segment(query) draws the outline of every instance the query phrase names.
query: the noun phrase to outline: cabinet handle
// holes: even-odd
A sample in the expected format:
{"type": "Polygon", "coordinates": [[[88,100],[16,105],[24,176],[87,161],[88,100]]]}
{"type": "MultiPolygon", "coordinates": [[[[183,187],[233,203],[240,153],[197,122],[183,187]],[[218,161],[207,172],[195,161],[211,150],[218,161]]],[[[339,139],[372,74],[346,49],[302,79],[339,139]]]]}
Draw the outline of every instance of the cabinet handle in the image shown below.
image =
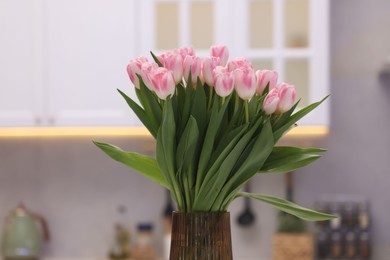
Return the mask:
{"type": "Polygon", "coordinates": [[[38,116],[37,115],[34,119],[35,124],[38,125],[42,124],[42,118],[38,116]]]}
{"type": "Polygon", "coordinates": [[[50,125],[54,125],[55,123],[55,118],[52,116],[51,116],[48,118],[48,122],[50,125]]]}

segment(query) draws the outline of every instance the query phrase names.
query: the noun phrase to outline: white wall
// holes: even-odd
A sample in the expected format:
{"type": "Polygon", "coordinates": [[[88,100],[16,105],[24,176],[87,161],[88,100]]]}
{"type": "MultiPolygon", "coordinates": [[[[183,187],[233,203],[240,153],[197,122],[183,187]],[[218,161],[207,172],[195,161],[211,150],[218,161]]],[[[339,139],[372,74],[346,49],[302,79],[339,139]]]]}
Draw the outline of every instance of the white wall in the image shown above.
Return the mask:
{"type": "Polygon", "coordinates": [[[310,205],[314,196],[325,193],[333,193],[358,194],[365,195],[370,199],[373,218],[373,243],[375,251],[374,259],[388,259],[390,254],[390,219],[389,215],[390,195],[390,139],[389,135],[390,123],[390,86],[382,86],[378,80],[378,72],[384,60],[390,53],[390,35],[389,31],[390,19],[390,0],[333,0],[331,6],[331,129],[331,133],[328,139],[323,141],[323,146],[329,149],[325,156],[315,164],[302,170],[297,175],[297,198],[301,203],[310,205]]]}

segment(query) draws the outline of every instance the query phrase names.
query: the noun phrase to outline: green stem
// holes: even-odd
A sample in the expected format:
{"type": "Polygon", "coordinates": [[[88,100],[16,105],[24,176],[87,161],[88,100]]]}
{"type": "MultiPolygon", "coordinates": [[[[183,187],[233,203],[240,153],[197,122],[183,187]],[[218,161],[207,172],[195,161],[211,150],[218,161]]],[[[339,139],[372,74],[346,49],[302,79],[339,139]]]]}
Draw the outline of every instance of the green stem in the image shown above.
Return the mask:
{"type": "Polygon", "coordinates": [[[249,101],[247,100],[245,100],[244,103],[245,113],[245,117],[246,123],[249,123],[249,110],[248,105],[249,101]]]}
{"type": "Polygon", "coordinates": [[[213,87],[211,86],[209,86],[209,96],[208,109],[212,108],[211,107],[213,94],[213,87]]]}
{"type": "Polygon", "coordinates": [[[235,114],[238,108],[239,104],[239,95],[238,97],[237,93],[235,93],[235,101],[234,110],[234,114],[235,114]]]}
{"type": "Polygon", "coordinates": [[[226,97],[222,97],[222,101],[221,106],[224,104],[226,97]]]}

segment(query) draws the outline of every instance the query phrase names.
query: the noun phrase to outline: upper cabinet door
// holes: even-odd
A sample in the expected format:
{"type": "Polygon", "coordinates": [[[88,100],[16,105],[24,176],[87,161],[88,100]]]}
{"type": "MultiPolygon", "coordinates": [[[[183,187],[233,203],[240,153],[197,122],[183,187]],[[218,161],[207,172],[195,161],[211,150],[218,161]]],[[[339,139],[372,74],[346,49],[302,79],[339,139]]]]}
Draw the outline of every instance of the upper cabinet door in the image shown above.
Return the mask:
{"type": "MultiPolygon", "coordinates": [[[[328,44],[329,0],[145,0],[137,2],[142,17],[147,17],[138,27],[138,32],[140,44],[139,53],[145,55],[150,50],[160,52],[186,45],[192,45],[196,50],[199,57],[209,55],[208,49],[211,44],[223,44],[229,47],[231,58],[238,57],[245,57],[251,60],[256,70],[271,69],[278,71],[279,75],[279,82],[285,81],[295,85],[297,89],[297,95],[301,99],[298,109],[320,100],[329,94],[328,44]]],[[[303,125],[329,125],[329,100],[298,122],[303,125]]]]}
{"type": "Polygon", "coordinates": [[[1,0],[0,3],[0,126],[30,126],[42,123],[42,97],[43,75],[41,59],[42,55],[42,30],[41,26],[42,12],[40,0],[1,0]]]}
{"type": "Polygon", "coordinates": [[[140,125],[139,121],[116,90],[117,87],[133,98],[136,96],[132,85],[127,75],[126,68],[128,61],[134,57],[137,38],[135,31],[135,12],[134,1],[122,0],[51,0],[45,2],[45,24],[46,36],[44,44],[47,73],[47,96],[48,118],[49,124],[67,126],[94,126],[140,125]]]}

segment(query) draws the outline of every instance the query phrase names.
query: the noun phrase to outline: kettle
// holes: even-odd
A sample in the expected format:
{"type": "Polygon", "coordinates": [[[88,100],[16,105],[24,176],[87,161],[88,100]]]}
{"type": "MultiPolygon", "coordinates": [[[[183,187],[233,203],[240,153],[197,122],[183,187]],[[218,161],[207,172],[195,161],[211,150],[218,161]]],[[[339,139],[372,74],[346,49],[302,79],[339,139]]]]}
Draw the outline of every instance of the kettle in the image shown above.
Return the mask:
{"type": "Polygon", "coordinates": [[[5,259],[38,259],[40,255],[43,240],[49,240],[49,233],[47,223],[43,217],[37,214],[28,211],[21,203],[9,216],[6,220],[2,241],[2,254],[5,259]],[[37,227],[40,222],[41,228],[37,227]]]}

